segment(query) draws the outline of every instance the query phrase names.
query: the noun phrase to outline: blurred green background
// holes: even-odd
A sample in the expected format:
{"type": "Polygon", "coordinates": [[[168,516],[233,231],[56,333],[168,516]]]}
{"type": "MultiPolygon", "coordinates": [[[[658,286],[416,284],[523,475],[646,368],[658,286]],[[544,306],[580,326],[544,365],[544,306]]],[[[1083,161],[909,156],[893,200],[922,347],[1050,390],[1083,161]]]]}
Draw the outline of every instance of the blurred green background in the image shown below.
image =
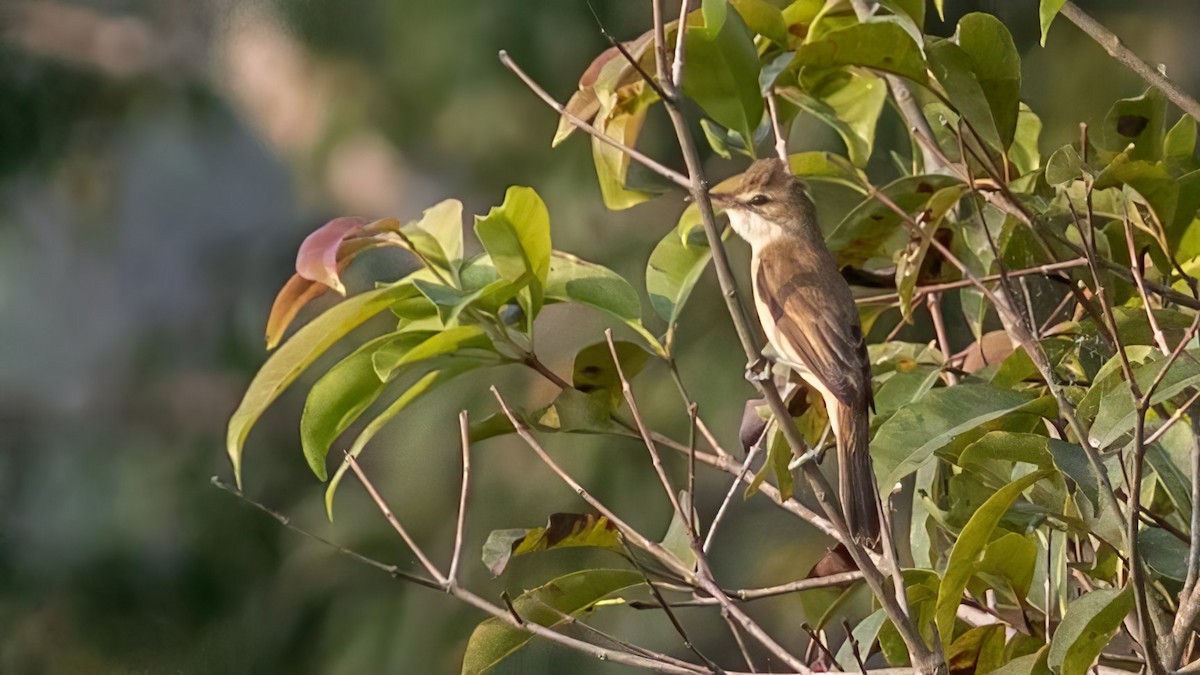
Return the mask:
{"type": "MultiPolygon", "coordinates": [[[[495,59],[502,47],[561,100],[604,42],[584,1],[240,0],[4,0],[0,5],[0,643],[0,673],[267,673],[456,672],[464,643],[482,615],[432,591],[403,585],[293,534],[210,485],[209,476],[230,474],[223,446],[224,424],[265,352],[262,336],[267,311],[305,234],[336,214],[393,215],[407,220],[445,197],[459,197],[474,214],[500,202],[508,184],[534,185],[549,205],[556,247],[609,265],[641,286],[646,258],[682,208],[677,194],[618,214],[604,211],[594,184],[589,145],[578,138],[551,152],[555,117],[495,59]]],[[[497,371],[439,392],[404,415],[369,451],[365,465],[415,535],[442,561],[450,552],[459,475],[455,416],[462,407],[481,417],[495,410],[485,385],[497,383],[515,402],[537,406],[553,392],[524,373],[497,371]]],[[[991,10],[1006,22],[1024,53],[1024,97],[1044,120],[1042,152],[1076,138],[1079,121],[1099,121],[1113,99],[1139,94],[1143,85],[1063,19],[1054,25],[1047,49],[1037,47],[1036,1],[951,2],[943,34],[968,10],[991,10]]],[[[464,575],[486,597],[535,586],[582,563],[620,562],[601,553],[561,552],[515,561],[502,580],[492,580],[477,555],[491,528],[538,526],[553,511],[582,510],[582,504],[513,439],[494,439],[478,448],[464,575]]],[[[352,480],[340,493],[334,526],[322,515],[322,490],[301,459],[296,426],[309,376],[278,402],[249,439],[245,473],[249,494],[347,546],[405,566],[413,562],[352,480]]],[[[682,369],[709,425],[733,448],[746,386],[733,334],[709,279],[702,283],[682,325],[682,369]]],[[[720,539],[717,570],[728,585],[781,583],[804,575],[825,545],[796,522],[754,500],[737,505],[720,539]],[[778,541],[766,558],[756,542],[778,541]]],[[[550,441],[563,463],[614,508],[651,534],[664,532],[669,514],[640,445],[568,436],[550,441]]],[[[1192,93],[1200,90],[1194,37],[1200,6],[1187,0],[1137,2],[1079,2],[1192,93]]],[[[578,347],[601,339],[605,321],[582,310],[552,309],[538,328],[539,350],[551,367],[565,374],[578,347]]],[[[687,419],[662,370],[650,370],[637,388],[655,427],[683,438],[687,419]]],[[[559,649],[536,646],[505,666],[504,673],[621,672],[559,649]]],[[[597,624],[682,656],[664,617],[648,612],[617,622],[602,613],[597,624]]],[[[629,40],[649,26],[648,1],[592,0],[610,32],[629,40]]],[[[818,593],[757,603],[752,612],[761,618],[814,616],[834,595],[818,593]]],[[[715,612],[683,615],[711,656],[728,657],[734,648],[715,612]]],[[[381,253],[353,267],[352,288],[401,275],[410,265],[402,256],[381,253]]],[[[810,121],[799,120],[791,147],[839,149],[835,135],[810,121]]],[[[644,147],[678,166],[661,109],[654,111],[644,147]]],[[[711,515],[728,483],[703,474],[699,508],[711,515]]],[[[901,136],[897,120],[888,115],[880,132],[880,157],[901,136]]],[[[716,157],[710,167],[718,177],[740,169],[716,157]]],[[[790,646],[805,640],[797,630],[780,638],[790,646]]]]}

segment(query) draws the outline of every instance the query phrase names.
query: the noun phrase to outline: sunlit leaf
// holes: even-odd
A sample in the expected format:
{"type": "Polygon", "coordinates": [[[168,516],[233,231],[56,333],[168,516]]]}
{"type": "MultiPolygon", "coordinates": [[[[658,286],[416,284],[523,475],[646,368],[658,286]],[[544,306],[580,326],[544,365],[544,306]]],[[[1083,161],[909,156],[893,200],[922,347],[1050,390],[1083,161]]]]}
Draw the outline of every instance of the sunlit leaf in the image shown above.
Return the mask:
{"type": "Polygon", "coordinates": [[[989,673],[1003,664],[1006,638],[1004,624],[993,624],[991,625],[974,627],[963,633],[950,647],[946,655],[947,664],[952,672],[989,673]]]}
{"type": "Polygon", "coordinates": [[[1018,479],[999,490],[980,507],[960,533],[950,554],[939,591],[937,603],[937,628],[944,644],[951,642],[956,613],[969,580],[978,568],[984,551],[998,522],[1012,506],[1023,491],[1038,481],[1050,475],[1051,471],[1038,471],[1018,479]]]}
{"type": "MultiPolygon", "coordinates": [[[[901,217],[888,206],[875,199],[867,198],[843,218],[828,235],[827,244],[842,265],[860,266],[865,261],[886,253],[888,258],[909,239],[909,229],[902,221],[901,217]]],[[[940,175],[924,175],[902,178],[885,186],[880,190],[894,204],[914,217],[923,210],[938,190],[961,183],[956,178],[940,175]]]]}
{"type": "Polygon", "coordinates": [[[391,345],[396,349],[408,351],[436,334],[430,330],[405,333],[384,335],[366,343],[335,365],[318,380],[309,391],[300,423],[302,449],[312,471],[322,481],[327,479],[325,459],[331,445],[383,392],[388,382],[377,374],[373,361],[376,352],[385,345],[391,345]]]}
{"type": "Polygon", "coordinates": [[[1179,199],[1179,184],[1168,174],[1162,163],[1127,159],[1133,155],[1122,153],[1097,176],[1094,186],[1097,190],[1125,185],[1136,191],[1147,203],[1164,226],[1172,225],[1179,199]]]}
{"type": "Polygon", "coordinates": [[[750,30],[771,40],[777,44],[787,46],[787,30],[781,10],[765,0],[728,0],[741,17],[750,30]]]}
{"type": "Polygon", "coordinates": [[[1161,158],[1165,120],[1165,97],[1157,89],[1149,88],[1142,96],[1119,100],[1110,108],[1100,129],[1093,135],[1099,147],[1113,154],[1123,153],[1130,144],[1134,146],[1128,157],[1133,160],[1157,161],[1161,158]]]}
{"type": "Polygon", "coordinates": [[[847,148],[848,156],[854,165],[860,167],[865,166],[873,147],[876,125],[887,96],[887,85],[881,78],[867,74],[838,72],[829,77],[808,93],[793,87],[779,88],[778,94],[830,126],[840,135],[847,148]]]}
{"type": "Polygon", "coordinates": [[[528,529],[492,530],[483,546],[482,560],[494,576],[501,576],[512,557],[554,549],[577,547],[590,547],[621,551],[623,547],[618,529],[605,517],[591,514],[555,513],[550,516],[547,526],[528,529]]]}
{"type": "Polygon", "coordinates": [[[858,23],[821,35],[819,39],[805,44],[796,52],[796,65],[818,69],[842,66],[859,66],[892,73],[923,84],[927,80],[925,63],[920,49],[909,33],[898,23],[878,21],[862,24],[858,23]]]}
{"type": "Polygon", "coordinates": [[[688,27],[685,42],[685,58],[688,65],[684,72],[683,91],[701,107],[707,115],[720,124],[739,133],[745,140],[746,147],[752,147],[754,131],[763,117],[764,104],[758,86],[758,76],[761,65],[751,36],[745,24],[736,12],[727,12],[726,0],[703,0],[702,7],[705,25],[688,27]]]}
{"type": "MultiPolygon", "coordinates": [[[[1136,413],[1133,396],[1128,387],[1116,386],[1101,399],[1099,411],[1090,429],[1090,441],[1094,447],[1105,448],[1133,429],[1136,419],[1136,413]]],[[[1177,359],[1164,376],[1150,401],[1153,406],[1168,400],[1189,387],[1200,385],[1200,366],[1196,359],[1200,354],[1200,350],[1187,350],[1182,358],[1177,359]]],[[[1162,357],[1145,364],[1134,365],[1134,376],[1141,390],[1145,392],[1166,363],[1166,358],[1162,357]]]]}
{"type": "Polygon", "coordinates": [[[269,314],[265,333],[265,337],[268,351],[275,348],[300,310],[310,302],[330,289],[323,284],[309,280],[295,273],[276,296],[269,314]]]}
{"type": "Polygon", "coordinates": [[[646,288],[652,307],[659,316],[669,323],[665,341],[667,350],[672,349],[676,323],[696,283],[707,267],[712,254],[705,239],[699,238],[693,243],[684,243],[674,229],[662,238],[651,253],[646,270],[646,288]]]}
{"type": "Polygon", "coordinates": [[[896,282],[902,316],[907,321],[911,323],[913,319],[913,295],[932,240],[947,214],[957,205],[959,200],[967,191],[966,185],[953,185],[937,191],[929,200],[919,222],[922,236],[912,235],[909,243],[899,255],[896,270],[896,282]]]}
{"type": "Polygon", "coordinates": [[[956,41],[970,59],[973,70],[987,100],[1004,150],[1011,144],[1016,130],[1021,77],[1021,67],[1019,53],[1007,28],[998,18],[990,14],[976,12],[968,14],[960,19],[955,36],[956,41]]]}
{"type": "MultiPolygon", "coordinates": [[[[548,627],[557,626],[564,621],[561,615],[576,616],[590,609],[599,601],[615,593],[640,585],[644,580],[639,572],[627,570],[601,570],[575,572],[556,579],[542,586],[524,593],[513,601],[513,609],[522,620],[548,627]]],[[[513,626],[501,619],[493,617],[477,626],[467,644],[461,671],[463,675],[482,675],[525,646],[533,637],[529,632],[513,626]]]]}
{"type": "MultiPolygon", "coordinates": [[[[593,344],[583,348],[576,355],[573,366],[572,384],[577,390],[587,393],[598,390],[607,390],[612,396],[615,404],[623,398],[618,372],[616,368],[607,341],[593,344]]],[[[631,380],[642,370],[649,360],[650,355],[643,347],[631,342],[616,340],[614,344],[623,371],[627,379],[631,380]]]]}
{"type": "Polygon", "coordinates": [[[410,284],[401,282],[351,297],[336,305],[303,327],[266,361],[255,376],[230,420],[227,433],[227,448],[239,487],[241,483],[241,464],[243,445],[251,428],[266,408],[314,361],[340,338],[367,320],[385,310],[393,302],[416,292],[410,284]]]}
{"type": "Polygon", "coordinates": [[[641,319],[642,307],[637,293],[629,282],[608,268],[585,261],[569,254],[555,252],[545,290],[546,301],[574,303],[595,308],[615,317],[637,332],[657,355],[665,355],[662,345],[643,325],[641,319]]]}
{"type": "Polygon", "coordinates": [[[1052,23],[1065,3],[1065,0],[1040,0],[1039,9],[1039,18],[1041,34],[1040,44],[1044,47],[1046,43],[1048,32],[1052,23]]]}
{"type": "Polygon", "coordinates": [[[1038,556],[1038,546],[1029,536],[1013,533],[1007,533],[999,537],[987,545],[978,569],[979,575],[988,575],[1005,580],[1013,590],[1018,601],[1024,599],[1029,593],[1038,556]]]}
{"type": "Polygon", "coordinates": [[[1043,647],[1036,652],[1017,657],[992,672],[988,675],[1051,675],[1051,671],[1047,664],[1047,647],[1043,647]]]}
{"type": "Polygon", "coordinates": [[[872,441],[871,448],[876,472],[881,488],[889,491],[901,478],[915,471],[935,452],[960,434],[1006,414],[1019,410],[1033,401],[1030,395],[980,384],[961,384],[953,387],[932,390],[919,401],[900,410],[879,428],[872,441]]]}
{"type": "Polygon", "coordinates": [[[563,390],[555,399],[552,404],[531,414],[532,421],[540,429],[551,431],[569,433],[620,433],[625,430],[612,419],[614,408],[613,400],[609,392],[599,390],[588,393],[581,392],[572,388],[563,390]]]}
{"type": "Polygon", "coordinates": [[[1169,171],[1174,175],[1190,172],[1198,168],[1195,156],[1195,149],[1197,141],[1197,128],[1196,119],[1185,113],[1176,124],[1167,132],[1163,142],[1163,158],[1169,171]]]}
{"type": "Polygon", "coordinates": [[[1061,675],[1084,675],[1109,642],[1125,617],[1133,608],[1134,600],[1130,588],[1095,590],[1085,594],[1069,604],[1066,614],[1051,639],[1046,662],[1061,675]]]}

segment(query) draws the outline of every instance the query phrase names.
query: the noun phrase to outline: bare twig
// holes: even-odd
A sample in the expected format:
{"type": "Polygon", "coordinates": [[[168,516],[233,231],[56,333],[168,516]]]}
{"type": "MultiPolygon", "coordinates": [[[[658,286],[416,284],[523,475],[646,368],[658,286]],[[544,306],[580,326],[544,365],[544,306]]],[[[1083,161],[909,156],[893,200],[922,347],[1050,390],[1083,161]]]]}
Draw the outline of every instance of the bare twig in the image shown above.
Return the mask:
{"type": "Polygon", "coordinates": [[[513,627],[602,660],[673,675],[686,675],[701,674],[709,671],[698,666],[681,666],[671,662],[676,660],[664,655],[644,656],[606,649],[560,633],[536,623],[520,621],[505,608],[498,606],[463,588],[457,586],[446,589],[444,584],[399,570],[396,566],[387,564],[345,548],[292,524],[289,518],[247,497],[239,490],[213,477],[212,484],[265,513],[290,530],[319,542],[356,561],[382,571],[393,578],[411,582],[424,587],[440,591],[445,590],[458,599],[481,610],[513,627]]]}
{"type": "Polygon", "coordinates": [[[443,586],[437,581],[401,570],[395,565],[387,564],[360,554],[302,528],[294,524],[289,517],[248,497],[239,489],[220,480],[217,476],[212,476],[211,483],[216,487],[230,494],[266,514],[291,531],[316,541],[358,562],[375,568],[393,577],[435,590],[442,590],[443,586]]]}
{"type": "MultiPolygon", "coordinates": [[[[1034,275],[1049,276],[1055,275],[1063,270],[1081,267],[1087,264],[1086,259],[1080,258],[1010,271],[1007,275],[1012,278],[1034,275]]],[[[915,287],[913,295],[914,300],[920,299],[934,293],[974,286],[976,281],[969,279],[963,279],[955,281],[915,287]]],[[[900,298],[898,293],[892,292],[884,294],[859,297],[855,299],[858,304],[877,304],[885,302],[895,302],[900,298]]],[[[1002,274],[987,275],[979,278],[979,282],[994,282],[1002,280],[1002,274]]]]}
{"type": "Polygon", "coordinates": [[[673,555],[667,551],[659,544],[650,540],[629,525],[589,492],[555,462],[532,434],[526,424],[516,416],[494,386],[490,389],[500,405],[503,412],[521,438],[538,456],[544,464],[590,505],[603,515],[627,538],[641,548],[652,554],[666,567],[690,582],[695,575],[673,555]]]}
{"type": "Polygon", "coordinates": [[[442,575],[420,547],[412,538],[377,490],[362,470],[356,459],[347,453],[346,458],[350,468],[355,474],[392,528],[398,533],[429,574],[443,587],[447,587],[447,579],[442,575]]]}
{"type": "Polygon", "coordinates": [[[457,575],[464,538],[465,520],[469,490],[470,464],[470,440],[469,419],[467,411],[463,410],[459,416],[462,457],[462,471],[461,490],[455,534],[455,542],[450,567],[447,576],[448,584],[453,585],[457,584],[457,575]]]}
{"type": "Polygon", "coordinates": [[[710,525],[702,548],[706,553],[710,550],[719,526],[738,488],[741,484],[751,465],[768,436],[769,424],[764,430],[757,442],[752,445],[740,469],[735,476],[729,488],[710,525]]]}
{"type": "Polygon", "coordinates": [[[512,60],[506,51],[500,51],[499,56],[502,63],[522,80],[530,90],[573,125],[600,141],[621,151],[644,166],[681,187],[688,187],[689,183],[686,177],[654,160],[637,150],[621,143],[603,133],[587,122],[567,111],[564,106],[552,97],[517,65],[512,60]]]}
{"type": "Polygon", "coordinates": [[[1067,0],[1061,8],[1061,14],[1073,23],[1096,42],[1113,58],[1136,74],[1153,87],[1163,92],[1170,101],[1196,120],[1200,121],[1200,102],[1184,92],[1171,80],[1147,63],[1125,46],[1117,36],[1085,12],[1073,2],[1067,0]]]}
{"type": "MultiPolygon", "coordinates": [[[[629,407],[637,428],[650,455],[655,472],[677,517],[683,522],[688,529],[689,538],[695,539],[696,535],[692,528],[690,515],[685,513],[672,486],[663,466],[657,446],[644,422],[633,394],[631,385],[626,377],[617,352],[611,329],[606,329],[605,335],[626,403],[629,407]]],[[[689,456],[694,457],[694,444],[690,449],[689,456]]]]}

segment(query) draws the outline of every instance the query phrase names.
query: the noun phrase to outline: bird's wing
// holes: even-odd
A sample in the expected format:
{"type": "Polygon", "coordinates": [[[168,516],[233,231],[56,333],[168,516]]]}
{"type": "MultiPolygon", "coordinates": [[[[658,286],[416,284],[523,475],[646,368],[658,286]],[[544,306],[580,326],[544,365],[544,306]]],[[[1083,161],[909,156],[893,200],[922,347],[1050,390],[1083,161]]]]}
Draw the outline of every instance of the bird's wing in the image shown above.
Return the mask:
{"type": "Polygon", "coordinates": [[[870,364],[856,306],[848,286],[825,251],[813,251],[784,243],[776,243],[768,247],[759,257],[754,288],[761,311],[768,315],[760,317],[772,342],[784,342],[773,346],[781,353],[798,357],[804,366],[842,403],[854,406],[865,398],[871,403],[870,364]]]}

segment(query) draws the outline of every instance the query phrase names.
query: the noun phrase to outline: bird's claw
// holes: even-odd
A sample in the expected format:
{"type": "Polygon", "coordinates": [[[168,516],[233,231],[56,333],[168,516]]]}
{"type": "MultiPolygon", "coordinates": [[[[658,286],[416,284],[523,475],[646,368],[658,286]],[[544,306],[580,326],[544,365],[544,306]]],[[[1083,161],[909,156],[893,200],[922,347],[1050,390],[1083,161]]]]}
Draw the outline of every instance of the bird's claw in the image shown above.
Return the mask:
{"type": "Polygon", "coordinates": [[[772,377],[771,366],[771,362],[763,356],[747,364],[745,374],[746,380],[750,382],[760,382],[768,380],[772,377]]]}

